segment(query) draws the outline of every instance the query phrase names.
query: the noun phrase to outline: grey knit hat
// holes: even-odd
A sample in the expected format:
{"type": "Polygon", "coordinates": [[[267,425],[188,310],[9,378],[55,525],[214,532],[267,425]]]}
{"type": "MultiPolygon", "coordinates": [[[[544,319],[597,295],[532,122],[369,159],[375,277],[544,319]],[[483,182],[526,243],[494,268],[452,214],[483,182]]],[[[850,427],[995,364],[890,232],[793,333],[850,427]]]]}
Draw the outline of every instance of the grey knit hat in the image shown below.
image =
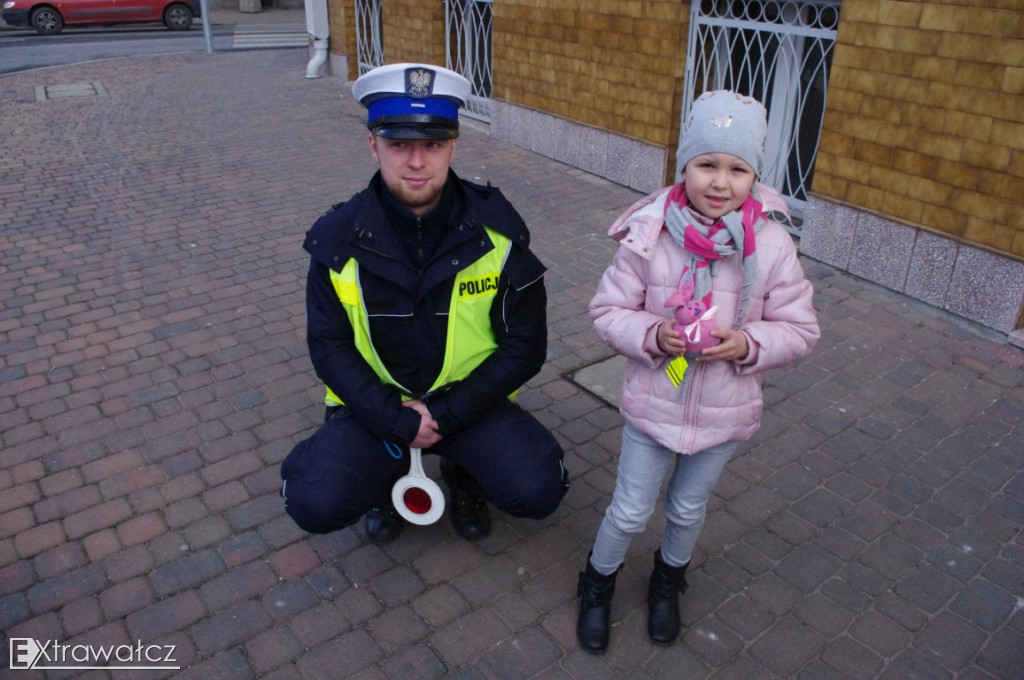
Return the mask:
{"type": "Polygon", "coordinates": [[[727,153],[739,157],[750,165],[758,176],[762,174],[767,130],[766,110],[760,102],[748,96],[725,90],[705,92],[692,105],[677,153],[676,162],[677,173],[681,174],[685,164],[695,157],[707,153],[727,153]]]}

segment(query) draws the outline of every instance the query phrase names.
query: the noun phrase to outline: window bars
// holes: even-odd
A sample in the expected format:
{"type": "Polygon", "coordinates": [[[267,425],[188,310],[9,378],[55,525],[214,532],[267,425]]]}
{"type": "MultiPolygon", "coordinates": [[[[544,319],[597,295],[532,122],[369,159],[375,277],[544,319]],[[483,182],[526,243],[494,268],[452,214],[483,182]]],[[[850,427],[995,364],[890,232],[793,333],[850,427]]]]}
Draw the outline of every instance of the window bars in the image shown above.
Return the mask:
{"type": "Polygon", "coordinates": [[[491,0],[445,0],[446,26],[446,66],[467,78],[471,85],[471,94],[463,111],[465,116],[490,123],[492,84],[492,34],[493,16],[491,0]]]}
{"type": "Polygon", "coordinates": [[[839,18],[839,0],[786,1],[778,0],[696,0],[692,2],[681,132],[694,99],[707,90],[728,89],[755,97],[764,104],[768,112],[769,129],[762,182],[778,189],[785,199],[792,215],[789,230],[798,235],[811,185],[825,107],[829,73],[839,18]]]}
{"type": "Polygon", "coordinates": [[[384,65],[381,14],[381,0],[354,0],[358,75],[362,75],[376,67],[384,65]]]}

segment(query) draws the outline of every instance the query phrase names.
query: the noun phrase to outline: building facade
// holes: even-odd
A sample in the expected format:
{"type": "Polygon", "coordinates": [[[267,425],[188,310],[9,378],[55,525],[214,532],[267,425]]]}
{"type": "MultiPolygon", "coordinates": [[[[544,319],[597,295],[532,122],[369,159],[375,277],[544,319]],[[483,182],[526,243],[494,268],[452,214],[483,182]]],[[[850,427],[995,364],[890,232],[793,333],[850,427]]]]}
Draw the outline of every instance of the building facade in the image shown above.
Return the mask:
{"type": "Polygon", "coordinates": [[[766,103],[772,135],[766,181],[785,195],[803,254],[1006,334],[1017,344],[1024,340],[1024,57],[1024,10],[1018,0],[957,1],[813,0],[805,2],[693,0],[447,0],[435,4],[409,0],[329,0],[331,73],[351,80],[374,65],[416,60],[444,64],[467,75],[475,91],[467,114],[488,124],[493,136],[643,192],[672,183],[681,119],[695,96],[708,89],[730,88],[751,94],[766,103]]]}

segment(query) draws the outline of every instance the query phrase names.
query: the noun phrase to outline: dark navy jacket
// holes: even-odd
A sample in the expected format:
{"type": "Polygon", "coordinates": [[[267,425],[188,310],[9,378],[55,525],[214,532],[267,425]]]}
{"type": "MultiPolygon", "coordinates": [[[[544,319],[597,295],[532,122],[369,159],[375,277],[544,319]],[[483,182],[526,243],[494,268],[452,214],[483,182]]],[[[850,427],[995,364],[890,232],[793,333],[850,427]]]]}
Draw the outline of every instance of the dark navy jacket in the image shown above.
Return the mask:
{"type": "Polygon", "coordinates": [[[367,188],[325,213],[308,232],[303,247],[312,255],[307,284],[307,342],[316,373],[366,427],[383,439],[408,444],[416,437],[421,417],[414,410],[401,406],[401,392],[393,386],[384,384],[355,348],[351,324],[331,284],[329,270],[339,271],[351,257],[360,263],[360,279],[374,346],[391,375],[415,397],[425,401],[443,436],[457,432],[478,420],[496,401],[506,398],[540,370],[546,357],[546,294],[543,282],[544,266],[529,248],[529,232],[523,220],[498,189],[465,182],[450,171],[446,193],[447,214],[433,217],[433,254],[417,268],[411,246],[416,220],[394,219],[394,209],[387,209],[389,195],[378,172],[367,188]],[[493,248],[483,224],[511,239],[513,244],[490,315],[499,348],[466,378],[423,397],[438,375],[443,362],[449,303],[455,274],[493,248]]]}

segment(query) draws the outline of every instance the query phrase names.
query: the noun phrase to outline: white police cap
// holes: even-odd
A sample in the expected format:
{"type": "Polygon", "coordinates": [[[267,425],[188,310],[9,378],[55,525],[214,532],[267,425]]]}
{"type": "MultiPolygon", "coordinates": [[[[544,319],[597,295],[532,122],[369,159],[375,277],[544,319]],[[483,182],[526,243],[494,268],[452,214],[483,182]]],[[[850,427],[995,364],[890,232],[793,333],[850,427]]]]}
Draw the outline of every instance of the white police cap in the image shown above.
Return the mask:
{"type": "Polygon", "coordinates": [[[393,138],[436,139],[450,139],[459,135],[458,108],[463,106],[470,93],[470,83],[461,75],[448,69],[427,64],[399,63],[376,68],[357,78],[352,88],[354,97],[368,109],[367,127],[379,136],[393,138]]]}

